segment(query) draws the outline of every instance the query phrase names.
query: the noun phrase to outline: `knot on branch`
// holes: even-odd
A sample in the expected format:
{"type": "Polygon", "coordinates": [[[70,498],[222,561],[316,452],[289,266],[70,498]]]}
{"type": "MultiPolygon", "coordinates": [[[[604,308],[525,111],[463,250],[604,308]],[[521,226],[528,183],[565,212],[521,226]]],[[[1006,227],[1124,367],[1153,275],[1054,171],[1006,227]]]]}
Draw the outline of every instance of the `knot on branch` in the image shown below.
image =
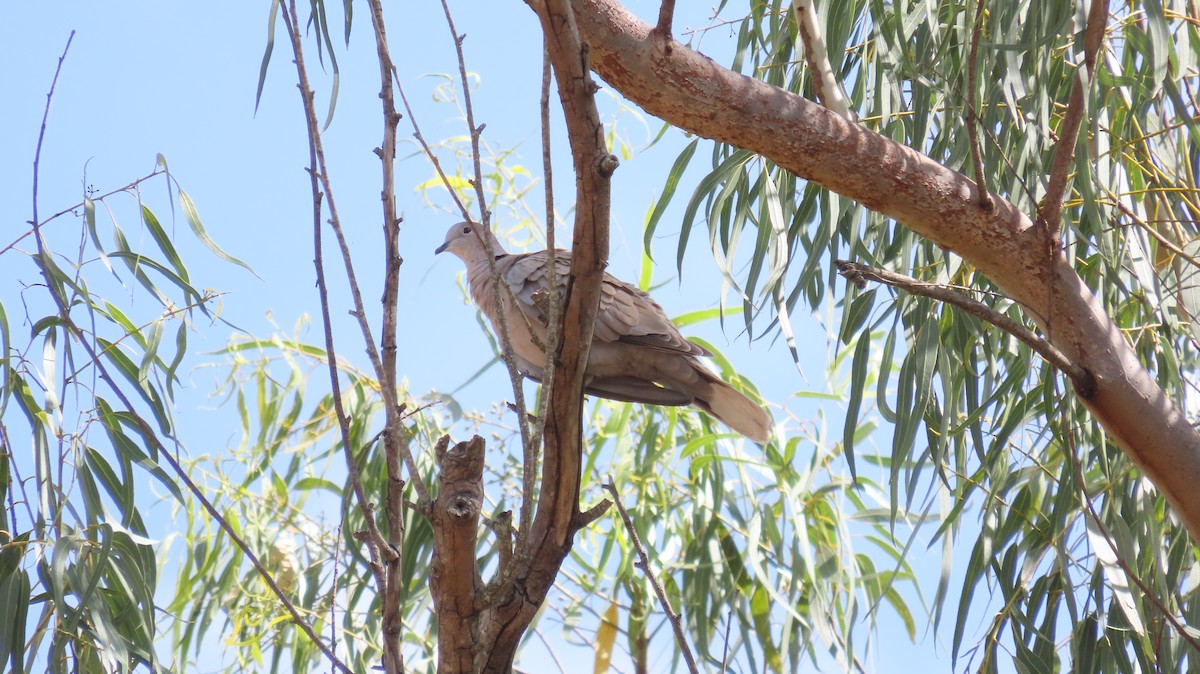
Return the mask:
{"type": "Polygon", "coordinates": [[[834,260],[839,274],[843,276],[847,281],[855,286],[860,290],[865,288],[867,278],[863,273],[860,265],[846,260],[834,260]]]}
{"type": "Polygon", "coordinates": [[[601,176],[609,179],[614,174],[620,163],[618,158],[615,155],[607,154],[600,158],[598,165],[598,170],[601,176]]]}
{"type": "Polygon", "coordinates": [[[451,496],[448,500],[446,511],[450,516],[457,518],[474,518],[480,513],[480,495],[471,491],[456,494],[451,496]]]}

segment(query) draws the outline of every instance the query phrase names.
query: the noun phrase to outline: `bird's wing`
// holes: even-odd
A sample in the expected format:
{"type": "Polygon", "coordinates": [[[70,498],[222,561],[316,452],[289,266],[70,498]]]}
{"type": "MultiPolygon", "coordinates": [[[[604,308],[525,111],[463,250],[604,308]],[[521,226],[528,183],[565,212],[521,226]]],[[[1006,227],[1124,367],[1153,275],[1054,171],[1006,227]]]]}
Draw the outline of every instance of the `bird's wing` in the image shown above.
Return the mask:
{"type": "MultiPolygon", "coordinates": [[[[699,356],[710,355],[705,349],[685,339],[659,305],[646,293],[607,274],[603,275],[602,292],[594,336],[597,342],[621,342],[663,351],[699,356]]],[[[546,325],[549,303],[548,255],[545,250],[521,255],[511,255],[512,262],[505,276],[518,306],[528,317],[546,325]]],[[[558,250],[556,254],[557,284],[560,301],[563,296],[570,270],[570,252],[558,250]]]]}

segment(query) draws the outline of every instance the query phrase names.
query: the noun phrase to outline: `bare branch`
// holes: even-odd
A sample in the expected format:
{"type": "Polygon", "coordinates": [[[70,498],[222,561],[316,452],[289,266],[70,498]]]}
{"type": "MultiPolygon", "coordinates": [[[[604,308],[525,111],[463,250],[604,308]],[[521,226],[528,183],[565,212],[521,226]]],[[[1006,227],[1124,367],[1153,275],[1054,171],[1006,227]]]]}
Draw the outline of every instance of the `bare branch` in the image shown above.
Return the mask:
{"type": "Polygon", "coordinates": [[[872,280],[901,289],[912,294],[924,296],[952,305],[984,321],[992,324],[1026,344],[1052,365],[1062,371],[1070,377],[1078,393],[1085,398],[1091,397],[1095,390],[1095,379],[1087,370],[1073,363],[1053,345],[1024,326],[989,306],[942,285],[928,283],[890,271],[844,260],[835,260],[839,273],[860,288],[864,286],[866,280],[872,280]]]}
{"type": "Polygon", "coordinates": [[[974,25],[967,66],[967,82],[965,96],[967,111],[967,118],[966,122],[972,159],[975,172],[975,180],[979,206],[985,210],[990,210],[993,205],[991,196],[985,182],[982,161],[982,151],[979,136],[979,123],[975,99],[976,95],[978,60],[978,48],[981,41],[985,0],[977,0],[974,25]]]}
{"type": "Polygon", "coordinates": [[[577,529],[582,529],[587,527],[604,515],[612,506],[612,502],[607,499],[603,499],[595,505],[585,511],[580,512],[575,525],[577,529]]]}
{"type": "MultiPolygon", "coordinates": [[[[393,88],[395,70],[389,50],[381,0],[369,0],[380,74],[383,136],[378,152],[381,162],[381,197],[383,218],[385,269],[382,302],[382,362],[381,385],[384,390],[393,392],[398,389],[397,366],[397,337],[399,273],[403,260],[400,254],[398,237],[401,218],[397,212],[395,194],[396,129],[401,116],[396,111],[393,88]]],[[[386,506],[392,555],[387,558],[385,590],[382,597],[382,627],[385,658],[384,667],[388,672],[402,673],[404,669],[402,642],[403,615],[400,589],[406,581],[401,576],[406,511],[401,462],[403,456],[408,461],[411,477],[424,507],[427,502],[420,476],[416,471],[404,424],[405,406],[386,404],[385,409],[384,455],[387,468],[386,506]]]]}
{"type": "MultiPolygon", "coordinates": [[[[455,47],[463,93],[464,107],[472,151],[474,178],[471,182],[475,190],[480,212],[480,224],[485,231],[491,228],[490,217],[483,185],[480,144],[479,140],[484,127],[476,125],[462,46],[465,36],[457,33],[447,0],[441,0],[444,13],[455,47]]],[[[506,312],[498,311],[502,352],[502,359],[506,366],[513,389],[514,399],[521,412],[516,415],[523,446],[527,448],[531,446],[531,433],[526,415],[527,406],[524,397],[523,378],[515,362],[506,312]]],[[[502,284],[495,262],[495,252],[492,248],[492,240],[477,228],[475,232],[486,250],[494,297],[497,306],[502,306],[501,296],[506,291],[511,297],[511,291],[506,284],[502,284]]]]}
{"type": "Polygon", "coordinates": [[[1068,178],[1085,109],[1086,91],[1095,73],[1096,59],[1105,34],[1109,10],[1107,0],[1091,0],[1084,36],[1084,62],[1081,67],[1077,66],[1076,75],[1067,109],[1058,134],[1059,138],[1055,146],[1046,193],[1039,208],[1038,220],[1046,229],[1050,245],[1057,248],[1060,243],[1061,217],[1062,202],[1066,191],[1068,178]]]}
{"type": "Polygon", "coordinates": [[[1126,206],[1118,196],[1108,191],[1114,205],[1136,225],[1152,237],[1162,246],[1194,267],[1200,269],[1200,260],[1190,255],[1173,242],[1160,233],[1157,228],[1144,220],[1126,206]]]}
{"type": "Polygon", "coordinates": [[[833,112],[849,120],[855,120],[854,115],[834,73],[823,36],[819,17],[815,6],[811,0],[793,0],[792,7],[797,25],[797,34],[803,49],[805,60],[809,68],[813,89],[820,103],[833,112]]]}
{"type": "MultiPolygon", "coordinates": [[[[554,346],[546,349],[542,387],[543,395],[539,396],[537,415],[538,420],[529,445],[524,448],[522,502],[520,506],[517,550],[525,550],[525,539],[532,520],[535,486],[540,448],[545,431],[550,392],[554,390],[562,298],[557,292],[550,292],[548,298],[547,343],[554,346]]],[[[544,184],[546,245],[547,255],[547,276],[548,286],[553,289],[558,287],[556,232],[551,151],[550,108],[550,92],[552,81],[552,72],[548,44],[544,38],[542,83],[539,103],[544,184]]]]}
{"type": "Polygon", "coordinates": [[[655,31],[658,35],[664,38],[671,38],[675,0],[661,0],[658,21],[655,31]]]}
{"type": "MultiPolygon", "coordinates": [[[[360,328],[374,375],[381,384],[381,391],[386,410],[400,410],[396,388],[384,385],[387,379],[382,359],[375,344],[354,270],[351,254],[340,223],[324,153],[313,97],[306,70],[303,65],[303,55],[294,0],[286,12],[282,12],[293,49],[309,138],[315,158],[316,175],[324,192],[323,197],[330,214],[328,223],[337,241],[354,307],[352,313],[360,328]]],[[[414,459],[406,446],[400,444],[401,454],[410,474],[410,478],[421,503],[427,502],[428,496],[414,459]]],[[[332,346],[331,323],[327,322],[325,328],[327,335],[327,350],[332,346]]],[[[366,500],[362,495],[357,495],[361,506],[366,500]]],[[[328,350],[332,360],[335,352],[328,350]]],[[[334,387],[337,377],[332,377],[334,387]]],[[[395,431],[389,427],[389,434],[395,431]]]]}
{"type": "Polygon", "coordinates": [[[620,515],[638,557],[634,565],[644,572],[651,585],[668,620],[672,626],[676,641],[691,674],[697,674],[698,669],[683,627],[680,614],[673,611],[664,589],[651,567],[649,558],[641,542],[633,523],[620,498],[610,477],[609,482],[603,485],[604,489],[610,493],[620,515]]]}
{"type": "MultiPolygon", "coordinates": [[[[92,203],[98,203],[102,202],[109,197],[119,193],[127,192],[136,188],[142,183],[167,172],[157,164],[152,172],[125,185],[89,199],[92,203]]],[[[37,225],[42,228],[54,220],[68,213],[72,213],[85,206],[87,202],[79,202],[50,215],[37,225]]],[[[12,249],[23,240],[35,232],[35,228],[31,226],[30,228],[18,236],[0,250],[1,255],[12,249]]]]}
{"type": "Polygon", "coordinates": [[[328,288],[324,267],[321,217],[323,197],[318,176],[319,158],[319,136],[315,131],[315,108],[311,108],[312,95],[307,78],[299,36],[293,28],[298,23],[294,0],[282,12],[286,28],[293,44],[294,58],[300,77],[300,86],[306,110],[312,109],[312,123],[309,127],[310,181],[313,203],[314,260],[324,331],[327,366],[329,370],[332,397],[341,435],[342,445],[351,486],[366,522],[368,535],[367,543],[380,592],[386,588],[384,576],[378,572],[380,558],[389,554],[390,547],[377,526],[374,515],[374,505],[367,500],[358,469],[351,437],[350,422],[343,405],[340,380],[337,368],[337,357],[332,332],[332,322],[329,307],[328,288]]]}

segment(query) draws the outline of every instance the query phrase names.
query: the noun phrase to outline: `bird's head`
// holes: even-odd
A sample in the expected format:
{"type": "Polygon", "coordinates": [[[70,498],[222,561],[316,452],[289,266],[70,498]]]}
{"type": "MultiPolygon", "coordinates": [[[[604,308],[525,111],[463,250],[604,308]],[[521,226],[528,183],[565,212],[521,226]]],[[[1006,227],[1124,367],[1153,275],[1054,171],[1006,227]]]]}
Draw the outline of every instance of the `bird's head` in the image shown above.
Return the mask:
{"type": "Polygon", "coordinates": [[[449,251],[465,262],[469,263],[486,258],[487,253],[483,237],[487,237],[491,242],[493,254],[502,256],[505,252],[501,244],[491,232],[481,228],[476,224],[468,222],[460,222],[450,227],[443,243],[435,250],[435,254],[449,251]]]}

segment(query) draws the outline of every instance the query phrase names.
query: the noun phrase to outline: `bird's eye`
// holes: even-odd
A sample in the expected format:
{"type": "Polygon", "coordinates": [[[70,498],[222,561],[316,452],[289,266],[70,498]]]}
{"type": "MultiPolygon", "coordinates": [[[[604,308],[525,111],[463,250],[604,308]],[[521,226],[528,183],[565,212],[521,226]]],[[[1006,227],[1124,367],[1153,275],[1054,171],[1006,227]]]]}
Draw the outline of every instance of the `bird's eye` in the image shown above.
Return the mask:
{"type": "Polygon", "coordinates": [[[463,235],[464,234],[470,234],[472,230],[470,226],[464,226],[462,230],[463,235]]]}

